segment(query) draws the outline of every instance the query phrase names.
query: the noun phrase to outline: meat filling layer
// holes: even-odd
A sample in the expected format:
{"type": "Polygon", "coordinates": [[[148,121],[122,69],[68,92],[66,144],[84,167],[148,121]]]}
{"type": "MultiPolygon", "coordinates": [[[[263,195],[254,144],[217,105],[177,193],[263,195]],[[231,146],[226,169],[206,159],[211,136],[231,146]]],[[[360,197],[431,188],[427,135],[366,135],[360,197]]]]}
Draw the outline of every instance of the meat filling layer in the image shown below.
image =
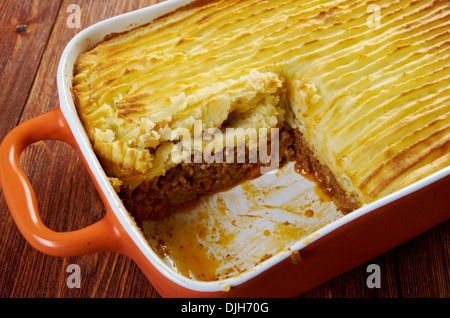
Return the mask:
{"type": "MultiPolygon", "coordinates": [[[[182,163],[171,169],[163,176],[158,177],[148,182],[144,182],[132,191],[121,191],[120,194],[124,204],[138,224],[150,219],[163,218],[171,213],[181,211],[192,207],[201,197],[226,190],[246,180],[252,179],[261,175],[261,168],[274,164],[258,161],[254,163],[246,162],[241,164],[236,160],[232,163],[182,163]]],[[[279,133],[279,146],[277,155],[272,155],[270,160],[277,160],[277,167],[292,161],[296,162],[296,170],[301,173],[305,173],[313,177],[316,182],[345,214],[358,208],[360,204],[357,198],[343,191],[330,170],[316,159],[307,144],[303,136],[299,131],[284,126],[279,133]]]]}

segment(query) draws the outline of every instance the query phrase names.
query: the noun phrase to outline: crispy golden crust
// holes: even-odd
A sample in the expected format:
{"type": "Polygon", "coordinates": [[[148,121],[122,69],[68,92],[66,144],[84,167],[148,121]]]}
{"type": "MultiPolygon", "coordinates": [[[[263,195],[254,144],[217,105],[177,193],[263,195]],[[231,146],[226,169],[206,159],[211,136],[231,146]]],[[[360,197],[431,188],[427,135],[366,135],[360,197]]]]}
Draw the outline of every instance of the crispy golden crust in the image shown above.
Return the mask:
{"type": "Polygon", "coordinates": [[[422,178],[449,165],[450,115],[450,34],[450,5],[448,1],[309,1],[304,0],[262,1],[219,0],[215,1],[197,1],[144,26],[122,34],[111,36],[88,52],[81,54],[76,63],[73,82],[77,108],[98,156],[109,163],[111,176],[119,178],[131,187],[164,173],[176,165],[170,157],[170,151],[176,141],[171,136],[180,128],[192,129],[193,120],[202,120],[206,127],[221,127],[230,115],[240,113],[248,120],[235,123],[236,127],[255,121],[255,127],[274,127],[286,120],[301,131],[319,161],[330,169],[343,189],[364,203],[370,202],[422,178]],[[283,100],[286,93],[291,117],[285,117],[283,100]]]}

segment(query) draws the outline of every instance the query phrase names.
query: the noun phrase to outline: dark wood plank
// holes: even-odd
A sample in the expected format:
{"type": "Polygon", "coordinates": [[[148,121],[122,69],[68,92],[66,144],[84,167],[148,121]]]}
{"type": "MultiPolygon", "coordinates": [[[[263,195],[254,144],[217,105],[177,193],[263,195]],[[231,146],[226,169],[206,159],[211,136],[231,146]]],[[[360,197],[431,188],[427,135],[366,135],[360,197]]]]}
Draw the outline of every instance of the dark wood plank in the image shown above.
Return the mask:
{"type": "MultiPolygon", "coordinates": [[[[22,1],[17,10],[13,1],[0,2],[1,29],[15,32],[15,25],[26,21],[30,26],[26,36],[14,33],[15,38],[5,40],[0,51],[0,90],[0,104],[2,112],[1,137],[17,124],[49,111],[57,106],[58,98],[54,79],[59,58],[67,42],[81,29],[67,28],[67,7],[71,4],[78,4],[81,8],[81,24],[82,28],[109,17],[153,4],[160,1],[127,0],[109,1],[66,0],[34,1],[22,1]]],[[[12,220],[3,198],[0,193],[0,264],[0,297],[151,297],[158,298],[158,294],[135,264],[129,259],[120,255],[109,253],[60,258],[45,255],[34,249],[25,241],[12,220]],[[68,275],[66,270],[69,264],[80,265],[82,276],[81,288],[68,288],[66,282],[68,275]]],[[[300,296],[304,298],[332,297],[336,298],[373,297],[385,298],[408,297],[449,297],[450,247],[449,222],[437,227],[418,237],[300,296]],[[381,289],[371,289],[366,286],[368,264],[378,264],[381,269],[381,289]]],[[[60,142],[47,141],[34,144],[26,150],[20,160],[36,192],[43,221],[52,229],[62,231],[78,229],[99,220],[104,212],[104,208],[77,153],[69,146],[60,142]]]]}
{"type": "Polygon", "coordinates": [[[47,44],[48,38],[53,26],[60,7],[61,1],[57,0],[30,0],[26,1],[0,1],[0,10],[1,41],[0,58],[0,88],[2,92],[0,96],[0,108],[1,112],[0,123],[0,139],[3,139],[7,132],[17,124],[21,114],[41,59],[42,54],[47,44]]]}
{"type": "Polygon", "coordinates": [[[398,269],[399,293],[402,297],[409,298],[450,298],[450,221],[444,223],[412,240],[405,243],[397,249],[398,257],[398,269]]]}

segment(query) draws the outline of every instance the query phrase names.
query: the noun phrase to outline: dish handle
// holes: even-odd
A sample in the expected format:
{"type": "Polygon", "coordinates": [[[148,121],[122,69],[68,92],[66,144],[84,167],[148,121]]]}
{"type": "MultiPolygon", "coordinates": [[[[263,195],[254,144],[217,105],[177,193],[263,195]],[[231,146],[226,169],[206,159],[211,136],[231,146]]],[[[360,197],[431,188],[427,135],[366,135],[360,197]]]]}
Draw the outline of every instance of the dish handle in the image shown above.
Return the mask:
{"type": "Polygon", "coordinates": [[[104,251],[116,251],[119,240],[120,233],[109,211],[100,221],[79,230],[64,232],[55,232],[44,225],[40,218],[35,193],[28,179],[19,164],[19,157],[26,147],[36,142],[44,140],[57,140],[65,142],[76,148],[76,142],[59,107],[51,111],[20,124],[7,135],[0,146],[0,181],[5,199],[15,222],[25,239],[35,248],[44,253],[56,256],[75,256],[104,251]]]}

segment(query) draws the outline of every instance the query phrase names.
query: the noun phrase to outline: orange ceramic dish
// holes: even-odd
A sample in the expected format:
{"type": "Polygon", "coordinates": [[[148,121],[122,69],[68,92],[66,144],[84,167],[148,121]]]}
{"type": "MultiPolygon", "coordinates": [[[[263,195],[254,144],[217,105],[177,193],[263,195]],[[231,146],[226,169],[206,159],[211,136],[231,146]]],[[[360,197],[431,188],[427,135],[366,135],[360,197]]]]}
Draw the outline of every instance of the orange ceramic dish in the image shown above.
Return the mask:
{"type": "Polygon", "coordinates": [[[0,179],[4,195],[16,224],[28,242],[37,249],[48,254],[58,256],[73,256],[104,251],[110,251],[120,253],[133,259],[162,297],[293,297],[373,258],[444,221],[449,220],[450,167],[445,168],[415,183],[365,206],[317,230],[306,240],[302,240],[240,275],[216,281],[202,281],[192,280],[176,272],[164,262],[151,247],[124,207],[109,181],[93,151],[77,113],[71,94],[73,66],[79,53],[88,50],[112,32],[122,32],[167,13],[190,1],[170,1],[103,21],[80,32],[67,46],[61,58],[57,75],[58,91],[60,99],[58,108],[20,125],[10,132],[2,143],[0,155],[0,179]],[[107,210],[105,217],[100,221],[83,229],[71,232],[59,233],[50,230],[41,222],[33,189],[19,165],[19,156],[25,148],[35,142],[50,139],[59,140],[69,144],[78,150],[107,210]]]}

